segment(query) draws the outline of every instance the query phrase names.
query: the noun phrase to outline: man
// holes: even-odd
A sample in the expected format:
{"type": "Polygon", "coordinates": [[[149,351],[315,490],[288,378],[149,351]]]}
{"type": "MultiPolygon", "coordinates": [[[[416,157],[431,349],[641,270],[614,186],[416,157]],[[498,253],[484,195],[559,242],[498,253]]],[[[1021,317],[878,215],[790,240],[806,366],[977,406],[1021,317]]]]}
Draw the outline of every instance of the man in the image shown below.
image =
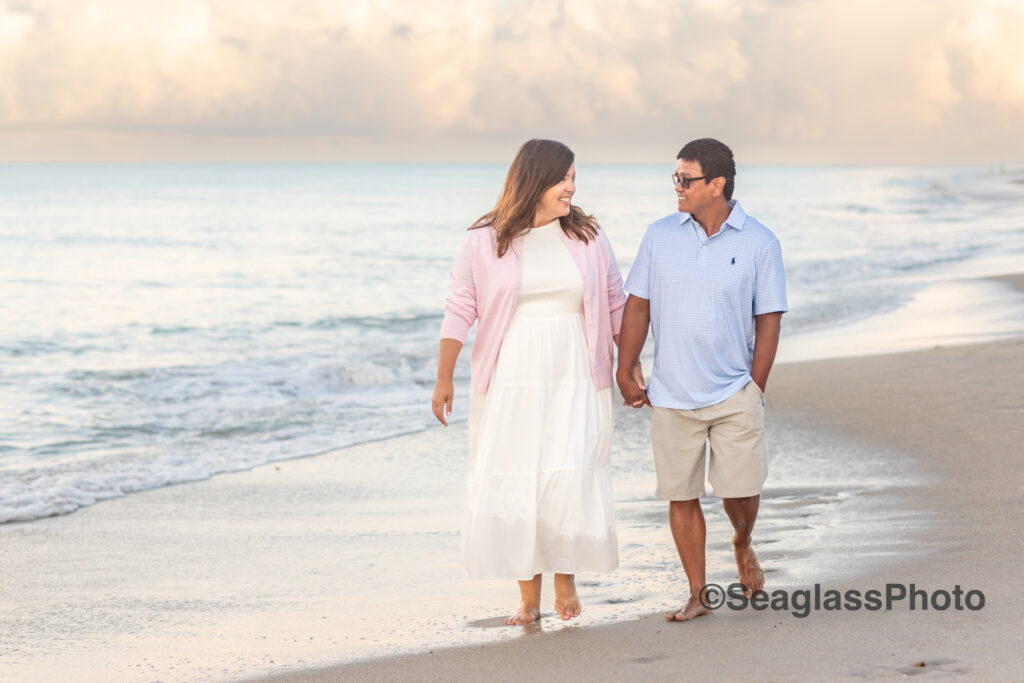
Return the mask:
{"type": "Polygon", "coordinates": [[[743,210],[732,197],[736,172],[732,151],[715,139],[698,139],[682,147],[673,179],[679,211],[649,225],[625,285],[628,296],[622,324],[616,380],[627,405],[652,405],[651,435],[657,474],[657,496],[670,501],[669,516],[672,535],[689,582],[690,598],[679,610],[666,614],[666,619],[684,621],[712,612],[698,600],[705,586],[705,522],[699,499],[704,493],[706,444],[710,444],[709,480],[734,527],[733,546],[740,581],[746,596],[763,589],[764,576],[750,543],[767,469],[764,439],[764,392],[777,349],[782,313],[788,310],[780,245],[773,233],[743,210]],[[655,344],[654,367],[646,388],[631,376],[651,326],[655,344]]]}

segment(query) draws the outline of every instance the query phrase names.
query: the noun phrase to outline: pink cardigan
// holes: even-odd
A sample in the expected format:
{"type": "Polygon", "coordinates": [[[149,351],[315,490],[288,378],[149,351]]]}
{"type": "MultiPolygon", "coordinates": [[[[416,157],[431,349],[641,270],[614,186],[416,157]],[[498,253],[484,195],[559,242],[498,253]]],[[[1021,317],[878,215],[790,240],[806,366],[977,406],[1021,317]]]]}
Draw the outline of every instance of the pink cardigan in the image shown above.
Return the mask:
{"type": "MultiPolygon", "coordinates": [[[[471,375],[473,387],[485,393],[505,335],[517,305],[522,275],[522,237],[514,239],[503,257],[498,258],[496,248],[496,232],[491,226],[469,230],[451,272],[450,294],[447,298],[440,336],[463,342],[474,322],[480,321],[471,356],[471,375]]],[[[583,315],[593,381],[598,391],[611,386],[613,377],[614,336],[619,333],[625,301],[622,278],[613,251],[604,231],[600,230],[587,244],[562,232],[561,237],[582,275],[583,287],[583,315]]]]}

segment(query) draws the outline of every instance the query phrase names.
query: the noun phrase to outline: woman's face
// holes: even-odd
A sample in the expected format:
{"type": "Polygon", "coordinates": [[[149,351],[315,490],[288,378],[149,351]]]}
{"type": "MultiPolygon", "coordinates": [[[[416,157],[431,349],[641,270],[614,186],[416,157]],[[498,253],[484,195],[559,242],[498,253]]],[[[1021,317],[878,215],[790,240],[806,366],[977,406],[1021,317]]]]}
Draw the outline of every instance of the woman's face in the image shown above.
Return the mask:
{"type": "Polygon", "coordinates": [[[546,223],[559,217],[568,215],[570,211],[570,204],[575,191],[575,165],[573,162],[568,169],[564,178],[558,183],[544,191],[538,204],[536,211],[537,216],[546,223]]]}

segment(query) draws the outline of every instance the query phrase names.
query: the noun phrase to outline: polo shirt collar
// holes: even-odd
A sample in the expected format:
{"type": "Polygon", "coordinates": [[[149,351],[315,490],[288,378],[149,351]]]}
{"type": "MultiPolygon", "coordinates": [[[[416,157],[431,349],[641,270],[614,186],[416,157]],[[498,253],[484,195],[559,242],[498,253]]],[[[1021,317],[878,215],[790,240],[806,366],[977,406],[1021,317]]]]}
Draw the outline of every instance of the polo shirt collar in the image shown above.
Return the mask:
{"type": "Polygon", "coordinates": [[[735,228],[738,230],[743,230],[747,216],[738,200],[733,199],[728,202],[732,209],[729,216],[726,220],[725,224],[735,228]]]}
{"type": "MultiPolygon", "coordinates": [[[[723,227],[728,226],[742,231],[746,221],[747,215],[738,201],[733,199],[727,201],[731,209],[730,214],[724,223],[723,227]]],[[[680,224],[683,225],[692,220],[691,214],[680,211],[680,224]]],[[[697,225],[696,221],[692,222],[697,225]]]]}

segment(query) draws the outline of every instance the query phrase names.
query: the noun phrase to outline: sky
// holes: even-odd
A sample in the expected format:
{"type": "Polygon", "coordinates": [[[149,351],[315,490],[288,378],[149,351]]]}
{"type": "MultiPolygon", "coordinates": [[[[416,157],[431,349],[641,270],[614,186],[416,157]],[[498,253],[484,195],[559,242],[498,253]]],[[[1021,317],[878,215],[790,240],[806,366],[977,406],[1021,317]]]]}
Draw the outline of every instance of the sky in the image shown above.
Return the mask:
{"type": "Polygon", "coordinates": [[[663,163],[691,138],[712,136],[731,144],[740,163],[1024,163],[1024,0],[482,0],[274,1],[252,0],[0,0],[0,161],[258,161],[507,162],[521,142],[532,137],[558,138],[591,162],[663,163]]]}

